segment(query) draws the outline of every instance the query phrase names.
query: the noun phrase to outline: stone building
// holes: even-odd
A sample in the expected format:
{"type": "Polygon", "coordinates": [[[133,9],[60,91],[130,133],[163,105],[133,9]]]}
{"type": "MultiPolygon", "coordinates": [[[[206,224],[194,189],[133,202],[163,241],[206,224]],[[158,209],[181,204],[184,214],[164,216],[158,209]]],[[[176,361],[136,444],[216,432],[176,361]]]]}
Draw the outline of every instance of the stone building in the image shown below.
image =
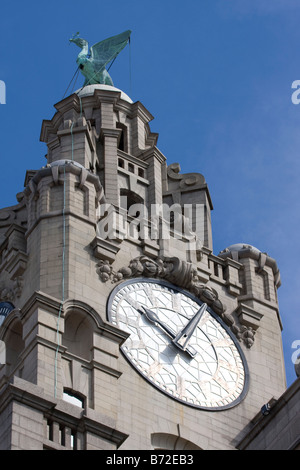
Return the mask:
{"type": "Polygon", "coordinates": [[[212,200],[204,176],[198,173],[182,174],[178,163],[169,163],[157,147],[158,135],[152,132],[149,124],[153,117],[141,102],[134,102],[122,91],[107,85],[87,86],[56,104],[54,118],[42,122],[41,139],[48,147],[46,166],[26,172],[24,190],[17,195],[17,205],[0,210],[0,363],[0,449],[11,449],[193,450],[299,448],[299,379],[286,391],[286,385],[281,335],[282,328],[277,299],[280,276],[276,261],[252,246],[244,244],[232,245],[217,255],[213,253],[211,220],[212,200]]]}

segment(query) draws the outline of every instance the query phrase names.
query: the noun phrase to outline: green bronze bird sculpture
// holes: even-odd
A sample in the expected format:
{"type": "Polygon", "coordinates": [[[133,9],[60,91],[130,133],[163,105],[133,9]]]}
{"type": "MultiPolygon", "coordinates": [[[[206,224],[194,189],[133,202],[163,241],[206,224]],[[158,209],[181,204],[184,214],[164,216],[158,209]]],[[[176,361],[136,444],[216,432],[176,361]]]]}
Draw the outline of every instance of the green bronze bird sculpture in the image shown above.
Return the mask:
{"type": "Polygon", "coordinates": [[[131,30],[129,30],[117,35],[109,38],[97,43],[91,47],[89,52],[88,42],[84,39],[80,38],[78,33],[69,40],[81,48],[81,52],[79,53],[76,61],[81,72],[85,78],[84,86],[94,84],[102,84],[114,86],[111,77],[106,69],[106,65],[114,60],[124,47],[126,46],[130,39],[131,30]]]}

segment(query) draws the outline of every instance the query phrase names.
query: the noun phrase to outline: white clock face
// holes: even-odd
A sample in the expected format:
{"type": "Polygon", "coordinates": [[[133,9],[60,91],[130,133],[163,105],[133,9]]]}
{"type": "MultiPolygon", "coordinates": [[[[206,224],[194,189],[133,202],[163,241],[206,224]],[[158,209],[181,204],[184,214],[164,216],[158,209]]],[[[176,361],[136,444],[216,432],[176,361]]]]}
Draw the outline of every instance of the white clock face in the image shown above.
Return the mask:
{"type": "Polygon", "coordinates": [[[247,367],[241,350],[228,329],[222,322],[207,306],[187,292],[162,281],[157,281],[146,279],[138,279],[120,284],[111,294],[108,305],[108,318],[111,323],[131,334],[121,348],[123,353],[140,374],[156,387],[173,398],[193,407],[215,410],[222,410],[236,405],[245,396],[248,378],[247,367]]]}

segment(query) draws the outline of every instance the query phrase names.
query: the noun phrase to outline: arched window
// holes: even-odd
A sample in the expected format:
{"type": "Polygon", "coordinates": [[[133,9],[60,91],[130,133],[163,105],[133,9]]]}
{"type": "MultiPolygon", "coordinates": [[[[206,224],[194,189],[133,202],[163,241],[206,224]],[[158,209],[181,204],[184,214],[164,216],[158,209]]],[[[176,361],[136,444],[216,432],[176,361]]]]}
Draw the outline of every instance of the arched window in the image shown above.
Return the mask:
{"type": "Polygon", "coordinates": [[[73,392],[73,390],[70,390],[66,388],[64,388],[63,395],[63,400],[75,405],[81,408],[84,408],[85,402],[85,397],[80,394],[77,392],[73,392]]]}
{"type": "MultiPolygon", "coordinates": [[[[121,189],[120,192],[120,203],[121,207],[127,210],[129,210],[129,209],[132,205],[137,204],[143,205],[145,203],[144,202],[143,198],[136,193],[130,190],[126,189],[121,189]]],[[[139,214],[135,215],[138,216],[139,214]]]]}
{"type": "Polygon", "coordinates": [[[187,451],[192,450],[203,450],[199,446],[188,440],[178,436],[167,433],[153,433],[151,436],[151,443],[154,449],[177,450],[183,450],[187,451]]]}
{"type": "Polygon", "coordinates": [[[65,322],[65,331],[63,337],[63,345],[67,347],[67,351],[70,353],[87,360],[91,360],[91,353],[93,342],[93,329],[92,320],[85,314],[80,312],[72,311],[67,316],[65,322]]]}
{"type": "Polygon", "coordinates": [[[97,313],[87,305],[81,302],[70,300],[65,303],[64,307],[65,311],[64,328],[64,332],[62,336],[62,347],[63,351],[61,356],[62,378],[62,384],[61,397],[66,401],[82,408],[88,407],[93,409],[94,403],[93,369],[91,362],[94,358],[94,339],[99,327],[97,313]]]}
{"type": "Polygon", "coordinates": [[[21,358],[21,354],[24,349],[25,345],[23,339],[23,327],[21,321],[17,318],[12,320],[12,321],[9,325],[7,330],[4,336],[3,340],[5,344],[6,352],[6,360],[7,370],[6,372],[8,376],[14,371],[19,362],[21,358]]]}

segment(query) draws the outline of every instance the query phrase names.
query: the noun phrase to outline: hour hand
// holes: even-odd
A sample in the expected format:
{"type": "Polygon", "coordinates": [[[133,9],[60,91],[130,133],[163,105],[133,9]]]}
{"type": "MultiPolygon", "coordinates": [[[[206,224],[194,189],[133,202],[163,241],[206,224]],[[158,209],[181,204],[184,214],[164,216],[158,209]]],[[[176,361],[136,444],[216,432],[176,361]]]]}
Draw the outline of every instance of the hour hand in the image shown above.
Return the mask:
{"type": "Polygon", "coordinates": [[[183,348],[179,343],[175,342],[176,339],[178,335],[166,324],[160,320],[156,313],[149,309],[143,306],[140,306],[138,310],[139,310],[139,312],[144,314],[148,320],[152,322],[158,326],[172,338],[172,342],[178,347],[182,350],[186,351],[191,357],[195,357],[196,353],[197,353],[195,349],[191,346],[183,348]]]}

